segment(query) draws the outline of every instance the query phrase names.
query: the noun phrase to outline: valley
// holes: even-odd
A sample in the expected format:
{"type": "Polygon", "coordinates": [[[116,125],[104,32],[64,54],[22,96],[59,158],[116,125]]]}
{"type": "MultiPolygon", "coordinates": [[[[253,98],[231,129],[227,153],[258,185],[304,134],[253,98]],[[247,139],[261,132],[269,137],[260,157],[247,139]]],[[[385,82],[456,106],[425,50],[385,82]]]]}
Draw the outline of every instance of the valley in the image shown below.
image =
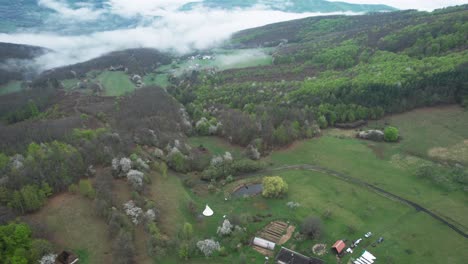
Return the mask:
{"type": "MultiPolygon", "coordinates": [[[[0,43],[0,206],[0,263],[54,263],[59,255],[79,258],[79,264],[110,263],[281,263],[280,258],[304,259],[311,263],[365,263],[365,256],[373,255],[375,263],[464,263],[468,256],[466,246],[468,232],[468,5],[461,5],[432,11],[398,10],[384,6],[355,6],[341,2],[310,1],[327,10],[384,9],[389,12],[309,17],[240,31],[215,47],[195,49],[185,53],[149,48],[120,49],[79,63],[38,71],[33,66],[52,50],[37,47],[0,43]]],[[[233,9],[253,5],[258,1],[202,1],[183,5],[180,12],[202,8],[233,9]]],[[[294,6],[270,7],[275,11],[307,10],[306,1],[297,1],[294,6]]],[[[12,20],[0,28],[14,28],[12,20]]]]}

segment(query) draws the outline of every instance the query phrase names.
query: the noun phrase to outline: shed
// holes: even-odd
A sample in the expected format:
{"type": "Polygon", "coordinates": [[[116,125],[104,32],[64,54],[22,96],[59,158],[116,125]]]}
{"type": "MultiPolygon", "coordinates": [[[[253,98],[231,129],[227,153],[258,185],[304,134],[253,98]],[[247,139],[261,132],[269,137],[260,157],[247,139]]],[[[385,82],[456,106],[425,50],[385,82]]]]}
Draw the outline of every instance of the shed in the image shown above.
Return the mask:
{"type": "Polygon", "coordinates": [[[344,249],[345,249],[346,245],[343,240],[339,240],[337,241],[336,241],[332,247],[332,249],[335,253],[340,254],[341,254],[344,249]]]}
{"type": "Polygon", "coordinates": [[[206,206],[204,212],[203,210],[203,215],[206,216],[212,216],[214,213],[212,209],[207,205],[206,206]]]}
{"type": "Polygon", "coordinates": [[[322,264],[326,263],[322,260],[317,258],[308,257],[299,253],[286,248],[282,247],[278,254],[276,258],[276,263],[279,264],[322,264]]]}
{"type": "Polygon", "coordinates": [[[275,243],[262,238],[256,237],[255,237],[253,241],[253,244],[260,247],[270,250],[274,250],[274,249],[276,245],[275,243]]]}

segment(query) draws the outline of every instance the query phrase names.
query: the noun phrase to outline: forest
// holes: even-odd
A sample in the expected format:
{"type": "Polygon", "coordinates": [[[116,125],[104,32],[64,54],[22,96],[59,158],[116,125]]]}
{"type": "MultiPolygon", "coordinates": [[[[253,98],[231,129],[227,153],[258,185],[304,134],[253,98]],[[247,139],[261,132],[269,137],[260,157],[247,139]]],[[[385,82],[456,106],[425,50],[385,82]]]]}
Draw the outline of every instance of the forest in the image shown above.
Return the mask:
{"type": "MultiPolygon", "coordinates": [[[[393,174],[407,186],[413,184],[413,176],[422,183],[421,192],[428,196],[440,191],[457,201],[465,199],[467,175],[463,156],[452,158],[454,147],[464,150],[462,121],[453,121],[453,132],[436,127],[445,133],[456,134],[458,142],[442,139],[445,148],[433,149],[431,153],[401,150],[411,144],[401,139],[412,137],[410,128],[400,130],[386,123],[394,117],[404,126],[406,121],[398,116],[416,109],[457,105],[468,109],[468,4],[429,12],[399,11],[351,16],[313,17],[274,24],[235,33],[222,47],[227,50],[257,49],[272,60],[257,66],[220,69],[215,67],[183,69],[188,57],[147,49],[133,49],[114,52],[89,61],[32,74],[28,69],[0,70],[0,90],[15,81],[18,89],[0,94],[0,263],[37,263],[54,246],[46,240],[55,238],[43,233],[40,217],[51,199],[70,194],[73,202],[85,204],[80,209],[93,211],[93,221],[103,221],[111,245],[101,251],[112,253],[115,263],[135,263],[142,246],[152,260],[188,260],[192,257],[204,260],[215,252],[217,257],[245,256],[245,251],[237,245],[247,246],[256,229],[273,215],[289,213],[301,231],[295,239],[303,249],[320,236],[320,219],[329,224],[332,210],[321,205],[313,207],[322,217],[309,217],[307,203],[301,210],[299,202],[281,200],[292,197],[300,201],[301,196],[288,191],[288,187],[308,195],[309,191],[301,183],[312,185],[301,173],[314,173],[313,178],[338,193],[341,187],[347,197],[379,201],[375,208],[386,208],[388,202],[367,189],[361,197],[352,188],[360,188],[370,171],[360,172],[348,158],[366,153],[371,168],[386,168],[376,179],[377,185],[391,188],[429,208],[425,200],[387,180],[393,174]],[[247,197],[227,206],[233,213],[222,224],[200,220],[199,212],[206,199],[221,209],[235,187],[261,183],[268,187],[251,204],[247,197]],[[377,143],[361,143],[347,137],[349,133],[362,128],[385,130],[384,141],[377,143]],[[128,90],[115,88],[116,94],[107,93],[102,80],[103,75],[126,80],[132,87],[128,90]],[[412,154],[417,162],[407,165],[397,157],[386,163],[390,153],[412,154]],[[204,237],[204,231],[214,226],[223,245],[204,237]],[[142,83],[163,75],[167,80],[167,87],[142,83]],[[284,208],[264,215],[258,213],[258,205],[284,208]],[[336,155],[348,170],[343,172],[329,161],[336,155]],[[299,160],[307,165],[310,160],[335,169],[298,165],[299,160]],[[163,217],[166,212],[173,213],[176,225],[163,217]],[[174,202],[177,197],[176,214],[167,208],[174,202]],[[241,205],[249,208],[249,214],[238,212],[241,205]],[[333,180],[320,178],[327,174],[333,175],[333,180]],[[348,147],[343,155],[340,151],[342,144],[348,147]],[[397,162],[402,168],[388,167],[397,162]],[[317,149],[325,150],[323,159],[317,149]],[[331,128],[339,128],[346,132],[337,132],[331,128]],[[425,166],[410,167],[419,162],[425,166]],[[355,184],[350,187],[339,181],[355,184]]],[[[0,60],[30,59],[47,51],[38,47],[0,44],[0,60]]],[[[342,225],[351,237],[361,225],[354,223],[342,225]]],[[[402,214],[408,209],[399,204],[389,209],[402,214]]],[[[458,227],[464,217],[446,220],[458,227]]],[[[465,116],[457,107],[456,116],[465,116]]],[[[198,54],[211,54],[209,50],[198,54]]]]}

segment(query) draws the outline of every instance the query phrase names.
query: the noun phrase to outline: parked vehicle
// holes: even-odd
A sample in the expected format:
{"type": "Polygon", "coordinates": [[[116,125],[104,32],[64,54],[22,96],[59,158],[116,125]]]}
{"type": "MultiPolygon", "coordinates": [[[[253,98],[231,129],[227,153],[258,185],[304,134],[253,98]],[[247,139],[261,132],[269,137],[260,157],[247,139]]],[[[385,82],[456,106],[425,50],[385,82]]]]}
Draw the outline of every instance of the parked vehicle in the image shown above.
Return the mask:
{"type": "Polygon", "coordinates": [[[381,236],[377,241],[377,243],[382,243],[384,240],[383,236],[382,238],[381,236]]]}
{"type": "Polygon", "coordinates": [[[372,236],[372,232],[367,232],[365,235],[366,238],[368,238],[372,236]]]}
{"type": "Polygon", "coordinates": [[[362,238],[360,238],[353,243],[356,247],[362,240],[362,238]]]}

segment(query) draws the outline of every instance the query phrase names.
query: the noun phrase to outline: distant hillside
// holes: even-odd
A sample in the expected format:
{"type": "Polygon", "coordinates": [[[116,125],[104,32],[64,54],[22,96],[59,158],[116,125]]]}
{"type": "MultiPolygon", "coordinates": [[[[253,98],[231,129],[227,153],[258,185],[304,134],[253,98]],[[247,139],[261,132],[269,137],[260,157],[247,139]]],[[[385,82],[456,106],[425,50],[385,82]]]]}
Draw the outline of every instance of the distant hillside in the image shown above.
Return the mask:
{"type": "Polygon", "coordinates": [[[14,44],[8,43],[0,43],[0,85],[7,83],[12,80],[22,80],[26,74],[30,71],[26,65],[22,65],[21,61],[25,60],[29,60],[41,55],[47,52],[48,50],[40,47],[25,45],[14,44]]]}
{"type": "Polygon", "coordinates": [[[345,11],[358,12],[393,11],[397,9],[386,5],[356,4],[352,4],[344,2],[331,2],[323,0],[296,0],[292,1],[272,0],[203,0],[205,1],[189,3],[182,7],[182,10],[189,10],[201,6],[211,8],[231,9],[238,8],[248,8],[260,5],[273,10],[298,13],[313,12],[343,12],[345,11]]]}

